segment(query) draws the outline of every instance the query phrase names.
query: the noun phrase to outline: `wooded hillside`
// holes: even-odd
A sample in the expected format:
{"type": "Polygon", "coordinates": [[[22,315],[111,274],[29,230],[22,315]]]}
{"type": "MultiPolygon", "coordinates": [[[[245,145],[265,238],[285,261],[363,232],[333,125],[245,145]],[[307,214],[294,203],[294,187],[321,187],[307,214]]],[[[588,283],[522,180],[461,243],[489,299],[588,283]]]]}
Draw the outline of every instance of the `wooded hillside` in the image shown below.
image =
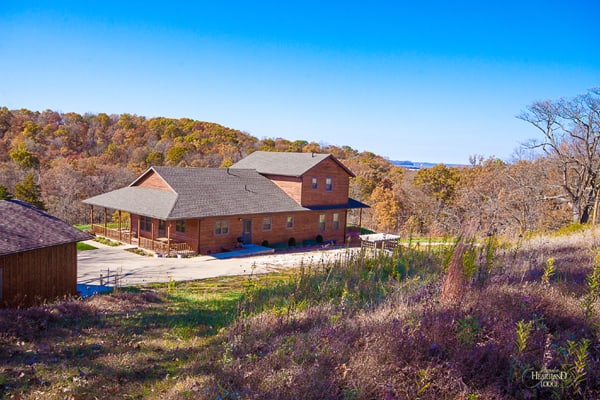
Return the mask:
{"type": "MultiPolygon", "coordinates": [[[[515,233],[546,228],[555,228],[569,221],[568,203],[561,202],[563,194],[558,183],[560,176],[550,156],[507,163],[493,158],[473,157],[470,167],[447,167],[442,164],[415,172],[396,167],[383,157],[369,152],[360,152],[347,146],[322,145],[302,140],[291,141],[281,138],[258,139],[244,132],[212,123],[189,119],[149,118],[127,114],[118,115],[62,113],[50,111],[9,110],[4,106],[0,111],[0,197],[12,195],[45,207],[51,213],[71,223],[87,222],[88,210],[79,200],[127,185],[139,174],[151,165],[164,165],[201,167],[226,167],[256,150],[330,153],[344,162],[358,176],[351,184],[351,196],[373,206],[363,216],[363,225],[376,230],[409,234],[441,235],[458,231],[465,221],[475,221],[481,231],[495,230],[515,233]]],[[[355,215],[349,222],[359,223],[355,215]]]]}

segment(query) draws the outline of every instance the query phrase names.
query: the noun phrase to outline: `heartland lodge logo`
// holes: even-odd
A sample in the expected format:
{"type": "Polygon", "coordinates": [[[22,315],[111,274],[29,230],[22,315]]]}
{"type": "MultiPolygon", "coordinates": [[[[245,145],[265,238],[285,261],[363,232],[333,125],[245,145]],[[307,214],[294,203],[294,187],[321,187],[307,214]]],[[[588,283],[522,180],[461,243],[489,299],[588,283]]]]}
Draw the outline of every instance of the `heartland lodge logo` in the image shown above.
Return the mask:
{"type": "Polygon", "coordinates": [[[531,369],[524,371],[522,378],[526,385],[530,388],[538,387],[543,388],[557,388],[568,379],[568,373],[564,371],[561,371],[553,369],[547,369],[543,368],[542,370],[538,371],[531,369]]]}

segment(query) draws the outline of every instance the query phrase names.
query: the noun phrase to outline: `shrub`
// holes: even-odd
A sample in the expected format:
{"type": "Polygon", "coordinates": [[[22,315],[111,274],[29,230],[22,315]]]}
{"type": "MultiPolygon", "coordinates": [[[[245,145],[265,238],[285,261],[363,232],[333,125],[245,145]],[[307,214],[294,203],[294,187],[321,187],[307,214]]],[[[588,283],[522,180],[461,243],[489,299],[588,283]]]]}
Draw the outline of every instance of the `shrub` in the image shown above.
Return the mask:
{"type": "Polygon", "coordinates": [[[569,235],[571,234],[580,232],[586,229],[589,225],[578,223],[572,223],[567,225],[560,228],[556,233],[558,235],[569,235]]]}

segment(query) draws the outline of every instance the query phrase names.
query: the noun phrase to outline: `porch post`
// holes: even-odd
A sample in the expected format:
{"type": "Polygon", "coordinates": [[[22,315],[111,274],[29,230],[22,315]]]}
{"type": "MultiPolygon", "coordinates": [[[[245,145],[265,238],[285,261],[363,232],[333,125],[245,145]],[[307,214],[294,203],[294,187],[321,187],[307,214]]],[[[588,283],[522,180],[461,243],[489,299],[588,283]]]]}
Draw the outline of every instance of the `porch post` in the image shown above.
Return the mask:
{"type": "Polygon", "coordinates": [[[91,205],[90,213],[91,227],[92,232],[94,232],[93,226],[94,222],[94,207],[95,206],[91,205]]]}
{"type": "Polygon", "coordinates": [[[170,233],[171,221],[167,221],[167,255],[170,256],[170,243],[171,245],[170,233]]]}
{"type": "Polygon", "coordinates": [[[359,213],[359,228],[362,227],[362,208],[358,209],[360,210],[359,213]]]}
{"type": "Polygon", "coordinates": [[[154,235],[155,231],[154,224],[154,219],[151,219],[151,242],[152,242],[151,246],[151,250],[154,251],[154,235]]]}
{"type": "Polygon", "coordinates": [[[348,244],[346,242],[347,235],[346,237],[347,232],[348,216],[348,209],[345,209],[344,212],[344,218],[343,235],[343,239],[344,245],[348,244]]]}
{"type": "Polygon", "coordinates": [[[131,214],[129,214],[129,222],[128,226],[129,234],[129,243],[131,246],[132,242],[133,230],[132,223],[131,214]]]}
{"type": "Polygon", "coordinates": [[[118,221],[119,241],[122,241],[121,222],[121,210],[118,210],[118,221]]]}
{"type": "Polygon", "coordinates": [[[104,211],[104,236],[107,236],[107,209],[105,206],[104,211]]]}
{"type": "Polygon", "coordinates": [[[137,231],[138,247],[141,247],[140,239],[141,223],[141,217],[142,216],[138,215],[137,224],[137,231]]]}

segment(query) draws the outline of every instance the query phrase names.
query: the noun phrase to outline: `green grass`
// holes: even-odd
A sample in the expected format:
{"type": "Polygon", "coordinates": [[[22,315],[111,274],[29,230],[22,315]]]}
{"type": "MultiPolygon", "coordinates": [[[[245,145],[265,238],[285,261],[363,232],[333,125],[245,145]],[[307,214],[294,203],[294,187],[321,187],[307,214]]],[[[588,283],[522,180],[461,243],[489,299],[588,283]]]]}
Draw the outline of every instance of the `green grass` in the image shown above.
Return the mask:
{"type": "Polygon", "coordinates": [[[114,247],[122,245],[121,244],[121,243],[117,241],[110,240],[110,239],[99,236],[98,236],[93,239],[93,240],[100,243],[110,246],[114,247]]]}
{"type": "Polygon", "coordinates": [[[405,244],[411,244],[415,245],[418,243],[419,245],[436,244],[441,244],[454,243],[455,238],[447,237],[409,237],[407,238],[400,238],[398,242],[405,244]]]}
{"type": "MultiPolygon", "coordinates": [[[[83,231],[87,230],[91,230],[91,224],[75,224],[74,226],[75,228],[83,231]]],[[[108,228],[117,229],[118,227],[118,223],[116,222],[111,222],[106,224],[108,228]]],[[[96,224],[103,226],[103,223],[99,224],[96,224]]]]}
{"type": "Polygon", "coordinates": [[[94,250],[98,248],[89,244],[82,242],[78,242],[77,245],[77,251],[83,251],[94,250]]]}

